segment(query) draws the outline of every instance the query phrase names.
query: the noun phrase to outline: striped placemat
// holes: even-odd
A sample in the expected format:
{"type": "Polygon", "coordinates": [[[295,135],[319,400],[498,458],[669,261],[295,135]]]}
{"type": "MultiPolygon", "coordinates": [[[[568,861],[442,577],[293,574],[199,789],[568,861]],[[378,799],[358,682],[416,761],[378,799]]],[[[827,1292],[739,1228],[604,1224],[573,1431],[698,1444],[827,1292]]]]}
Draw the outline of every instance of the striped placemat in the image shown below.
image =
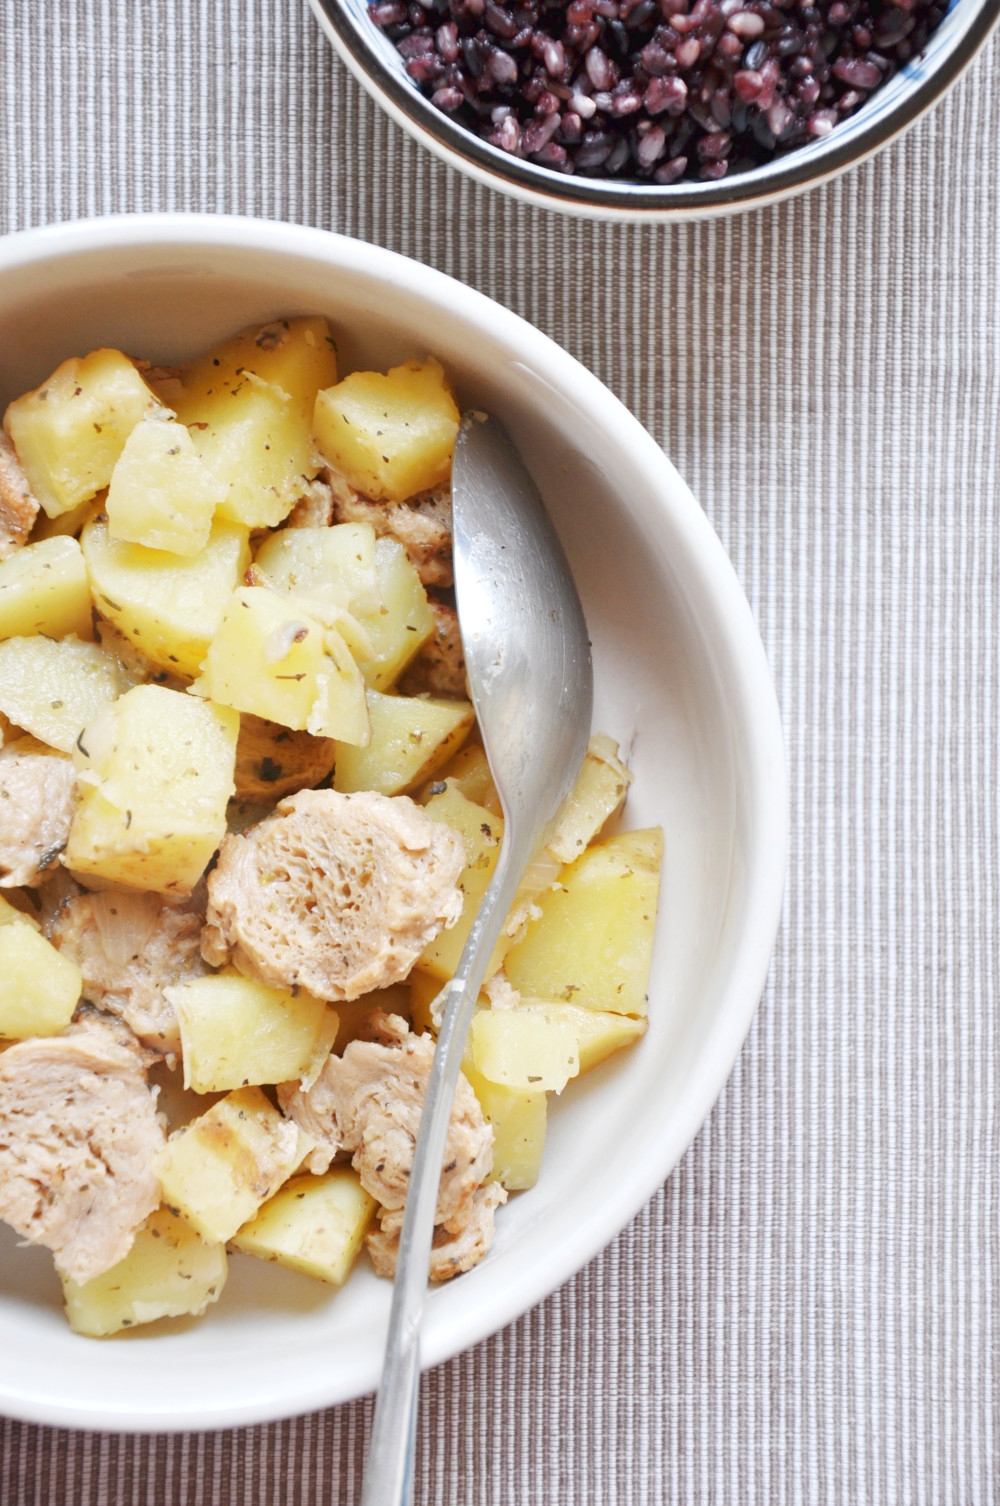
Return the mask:
{"type": "MultiPolygon", "coordinates": [[[[998,1391],[998,748],[1000,365],[1000,45],[994,43],[945,103],[898,145],[836,184],[776,209],[709,225],[631,228],[584,224],[517,206],[461,179],[416,148],[378,112],[327,49],[302,0],[26,0],[0,9],[0,230],[107,212],[184,209],[247,213],[340,229],[424,260],[494,296],[544,329],[605,380],[664,444],[716,525],[746,588],[773,666],[787,734],[793,835],[785,916],[768,989],[745,1049],[713,1115],[668,1184],[603,1255],[524,1320],[425,1378],[417,1500],[430,1506],[828,1506],[989,1506],[1000,1498],[998,1391]]],[[[74,1434],[0,1420],[1,1506],[315,1506],[354,1502],[371,1409],[366,1401],[295,1421],[230,1433],[153,1438],[74,1434]]]]}

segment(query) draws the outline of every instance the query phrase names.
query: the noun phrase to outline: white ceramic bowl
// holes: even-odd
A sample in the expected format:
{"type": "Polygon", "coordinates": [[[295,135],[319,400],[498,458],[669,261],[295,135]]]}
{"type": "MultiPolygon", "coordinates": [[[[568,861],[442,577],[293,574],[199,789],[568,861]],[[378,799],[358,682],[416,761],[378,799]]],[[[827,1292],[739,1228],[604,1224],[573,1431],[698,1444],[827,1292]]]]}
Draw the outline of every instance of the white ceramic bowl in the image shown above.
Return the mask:
{"type": "Polygon", "coordinates": [[[924,49],[830,134],[750,171],[711,182],[680,182],[671,185],[564,174],[515,157],[487,143],[431,104],[406,72],[404,61],[392,42],[367,16],[368,0],[308,0],[313,11],[338,54],[369,94],[410,134],[441,159],[484,184],[537,206],[600,219],[645,221],[701,219],[772,204],[831,179],[888,144],[931,107],[968,66],[1000,18],[1000,0],[951,0],[948,13],[924,49]]]}
{"type": "MultiPolygon", "coordinates": [[[[565,1281],[610,1240],[670,1173],[712,1106],[740,1048],[763,986],[779,915],[785,863],[786,815],[781,733],[774,692],[751,613],[723,549],[695,500],[649,435],[593,376],[529,324],[449,278],[386,251],[326,233],[270,223],[214,217],[138,216],[87,222],[20,234],[0,242],[0,404],[43,379],[60,359],[107,343],[161,362],[179,361],[240,326],[286,314],[324,312],[338,331],[343,370],[433,351],[453,374],[461,400],[493,411],[509,426],[541,488],[578,580],[594,644],[597,726],[619,738],[636,773],[626,824],[666,828],[666,861],[645,1040],[565,1092],[553,1107],[541,1181],[500,1212],[494,1249],[479,1268],[431,1294],[426,1311],[424,1361],[438,1363],[504,1326],[565,1281]]],[[[49,1252],[22,1248],[7,1228],[0,1236],[0,1412],[52,1424],[114,1430],[206,1429],[300,1413],[361,1395],[376,1386],[391,1292],[362,1262],[343,1292],[237,1255],[223,1300],[204,1318],[100,1343],[73,1335],[65,1324],[49,1252]]]]}

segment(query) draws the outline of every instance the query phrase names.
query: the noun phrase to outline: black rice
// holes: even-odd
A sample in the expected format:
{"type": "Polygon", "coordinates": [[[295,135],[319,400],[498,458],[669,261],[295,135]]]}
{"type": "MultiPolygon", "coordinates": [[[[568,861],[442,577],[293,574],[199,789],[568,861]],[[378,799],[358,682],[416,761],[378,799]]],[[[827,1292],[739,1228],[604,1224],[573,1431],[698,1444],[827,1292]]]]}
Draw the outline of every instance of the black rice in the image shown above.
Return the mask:
{"type": "Polygon", "coordinates": [[[632,0],[432,0],[426,3],[374,0],[368,14],[396,44],[410,76],[438,108],[500,149],[561,173],[669,184],[683,179],[710,180],[748,170],[828,134],[921,49],[946,12],[947,0],[632,0]]]}

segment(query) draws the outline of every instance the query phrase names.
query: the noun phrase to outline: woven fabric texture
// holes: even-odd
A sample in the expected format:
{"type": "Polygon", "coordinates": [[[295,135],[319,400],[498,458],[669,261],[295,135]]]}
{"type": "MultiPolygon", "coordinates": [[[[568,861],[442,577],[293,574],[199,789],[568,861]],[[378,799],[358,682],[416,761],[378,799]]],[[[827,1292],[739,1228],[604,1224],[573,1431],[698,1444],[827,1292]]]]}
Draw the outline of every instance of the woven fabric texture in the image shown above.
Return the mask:
{"type": "MultiPolygon", "coordinates": [[[[768,987],[745,1048],[713,1114],[667,1185],[599,1259],[522,1321],[425,1378],[416,1501],[426,1506],[989,1506],[1000,1498],[998,1304],[998,738],[1000,395],[1000,45],[995,40],[950,97],[902,141],[837,183],[777,208],[714,224],[642,229],[584,224],[519,206],[465,181],[412,145],[369,101],[327,48],[303,0],[27,0],[0,8],[0,230],[87,215],[156,209],[235,211],[338,229],[417,257],[481,289],[538,325],[598,374],[655,434],[691,484],[737,566],[773,666],[787,737],[793,831],[785,913],[768,987]]],[[[0,1420],[1,1506],[347,1506],[355,1500],[372,1404],[366,1400],[308,1418],[231,1433],[152,1438],[73,1434],[0,1420]]]]}

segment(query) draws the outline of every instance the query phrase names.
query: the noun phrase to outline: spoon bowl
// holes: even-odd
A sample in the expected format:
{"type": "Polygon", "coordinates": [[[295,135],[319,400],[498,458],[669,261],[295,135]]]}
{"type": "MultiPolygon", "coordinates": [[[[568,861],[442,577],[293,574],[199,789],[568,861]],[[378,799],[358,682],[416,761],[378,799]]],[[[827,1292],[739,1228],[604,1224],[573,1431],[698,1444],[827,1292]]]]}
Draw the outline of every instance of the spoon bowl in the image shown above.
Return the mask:
{"type": "Polygon", "coordinates": [[[529,862],[574,783],[587,748],[592,715],[593,681],[590,647],[584,615],[568,563],[530,475],[499,423],[482,414],[467,414],[457,439],[452,478],[453,534],[455,588],[469,688],[504,817],[502,849],[455,974],[442,991],[443,1016],[419,1130],[401,1234],[384,1367],[378,1395],[361,1506],[404,1506],[411,1498],[420,1356],[419,1330],[429,1266],[437,1192],[449,1119],[467,1034],[487,964],[529,862]]]}

